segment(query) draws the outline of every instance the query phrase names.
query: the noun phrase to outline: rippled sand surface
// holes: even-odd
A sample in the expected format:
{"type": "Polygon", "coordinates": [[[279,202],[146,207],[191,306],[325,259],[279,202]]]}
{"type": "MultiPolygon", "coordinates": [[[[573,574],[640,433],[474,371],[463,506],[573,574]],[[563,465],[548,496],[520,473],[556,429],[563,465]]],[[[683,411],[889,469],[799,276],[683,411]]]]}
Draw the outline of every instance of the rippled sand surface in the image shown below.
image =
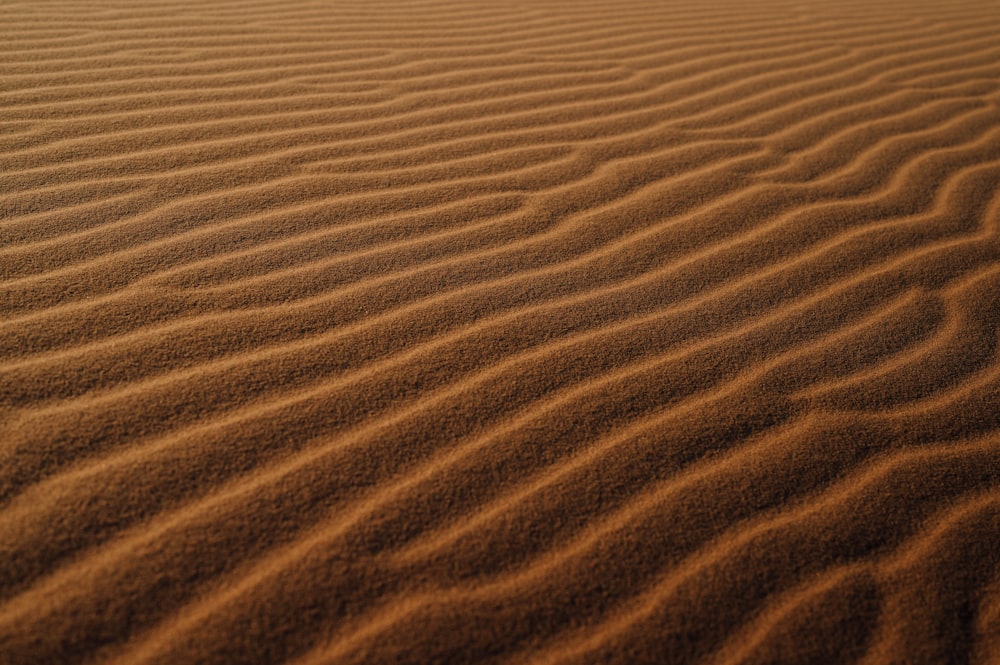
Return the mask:
{"type": "Polygon", "coordinates": [[[700,663],[1000,663],[1000,7],[994,2],[573,1],[165,0],[156,2],[4,1],[0,21],[0,664],[37,663],[700,663]]]}

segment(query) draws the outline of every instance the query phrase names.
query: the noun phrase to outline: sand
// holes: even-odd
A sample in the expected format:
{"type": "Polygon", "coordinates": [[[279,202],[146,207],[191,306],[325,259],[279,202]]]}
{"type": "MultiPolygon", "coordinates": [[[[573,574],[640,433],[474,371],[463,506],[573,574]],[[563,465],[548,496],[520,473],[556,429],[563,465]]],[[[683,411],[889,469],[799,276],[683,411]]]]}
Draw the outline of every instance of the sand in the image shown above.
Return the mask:
{"type": "Polygon", "coordinates": [[[994,1],[840,2],[322,0],[23,1],[0,9],[0,663],[522,663],[1000,663],[1000,8],[994,1]]]}

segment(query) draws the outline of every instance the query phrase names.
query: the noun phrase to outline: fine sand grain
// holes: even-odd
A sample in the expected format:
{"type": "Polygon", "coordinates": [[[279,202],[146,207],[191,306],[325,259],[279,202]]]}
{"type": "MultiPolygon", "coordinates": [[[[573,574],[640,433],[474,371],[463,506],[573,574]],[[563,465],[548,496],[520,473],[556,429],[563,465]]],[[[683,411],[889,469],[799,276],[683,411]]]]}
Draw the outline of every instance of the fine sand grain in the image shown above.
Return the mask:
{"type": "Polygon", "coordinates": [[[1000,662],[1000,11],[997,1],[466,0],[26,0],[0,3],[0,664],[379,663],[913,663],[983,665],[1000,662]]]}

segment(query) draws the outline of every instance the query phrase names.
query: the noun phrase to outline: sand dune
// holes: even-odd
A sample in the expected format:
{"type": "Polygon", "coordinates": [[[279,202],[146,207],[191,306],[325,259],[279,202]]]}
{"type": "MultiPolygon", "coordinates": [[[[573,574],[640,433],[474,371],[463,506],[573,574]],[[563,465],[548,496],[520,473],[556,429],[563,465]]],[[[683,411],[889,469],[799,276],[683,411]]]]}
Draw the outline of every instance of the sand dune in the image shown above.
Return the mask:
{"type": "Polygon", "coordinates": [[[659,2],[379,0],[125,3],[31,0],[4,3],[0,45],[0,663],[865,663],[995,663],[1000,661],[1000,14],[996,2],[659,2]]]}

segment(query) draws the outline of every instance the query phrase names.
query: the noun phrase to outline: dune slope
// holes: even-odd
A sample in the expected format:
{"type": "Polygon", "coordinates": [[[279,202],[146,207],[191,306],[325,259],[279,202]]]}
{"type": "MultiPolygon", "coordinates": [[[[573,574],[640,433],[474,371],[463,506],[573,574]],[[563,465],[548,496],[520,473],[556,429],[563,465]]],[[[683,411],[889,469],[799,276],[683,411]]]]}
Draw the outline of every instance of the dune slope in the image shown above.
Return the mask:
{"type": "Polygon", "coordinates": [[[25,0],[3,3],[0,46],[0,663],[298,663],[995,663],[1000,661],[1000,16],[996,2],[649,1],[221,0],[147,2],[25,0]]]}

